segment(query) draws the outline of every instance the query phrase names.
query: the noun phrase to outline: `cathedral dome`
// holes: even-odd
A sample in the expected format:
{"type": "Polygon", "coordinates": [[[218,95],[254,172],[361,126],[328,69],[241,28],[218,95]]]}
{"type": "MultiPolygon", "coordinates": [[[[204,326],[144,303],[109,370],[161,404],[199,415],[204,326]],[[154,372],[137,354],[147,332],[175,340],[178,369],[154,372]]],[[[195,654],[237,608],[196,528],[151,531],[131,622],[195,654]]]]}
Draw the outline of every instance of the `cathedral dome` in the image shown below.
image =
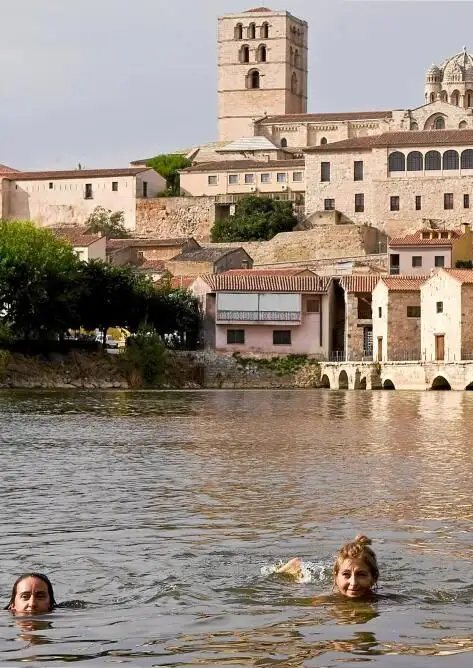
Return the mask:
{"type": "Polygon", "coordinates": [[[443,62],[441,68],[443,71],[443,81],[447,83],[455,83],[460,82],[473,81],[473,56],[464,49],[462,52],[456,54],[443,62]]]}

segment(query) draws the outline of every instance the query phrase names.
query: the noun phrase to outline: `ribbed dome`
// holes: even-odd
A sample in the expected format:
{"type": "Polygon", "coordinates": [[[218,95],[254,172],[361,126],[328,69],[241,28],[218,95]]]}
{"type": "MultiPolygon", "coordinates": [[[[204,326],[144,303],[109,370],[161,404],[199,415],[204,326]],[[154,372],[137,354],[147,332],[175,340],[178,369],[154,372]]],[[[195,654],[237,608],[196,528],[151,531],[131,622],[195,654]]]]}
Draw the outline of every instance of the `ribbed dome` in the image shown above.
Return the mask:
{"type": "Polygon", "coordinates": [[[447,83],[463,82],[468,81],[473,81],[473,56],[465,50],[456,54],[442,63],[441,69],[443,70],[443,81],[447,83]]]}
{"type": "Polygon", "coordinates": [[[440,73],[440,69],[438,65],[434,64],[432,64],[429,69],[428,68],[427,74],[433,74],[440,73]]]}

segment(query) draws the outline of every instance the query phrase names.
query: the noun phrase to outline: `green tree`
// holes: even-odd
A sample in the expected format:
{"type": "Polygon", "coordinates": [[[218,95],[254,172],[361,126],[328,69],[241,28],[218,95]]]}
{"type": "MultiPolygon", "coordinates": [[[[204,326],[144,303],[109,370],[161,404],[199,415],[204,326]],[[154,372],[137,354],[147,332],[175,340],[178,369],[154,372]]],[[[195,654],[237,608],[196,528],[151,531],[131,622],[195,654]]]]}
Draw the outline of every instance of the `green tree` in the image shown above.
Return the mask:
{"type": "Polygon", "coordinates": [[[70,244],[60,239],[49,230],[37,228],[30,222],[0,220],[0,320],[2,325],[7,325],[16,337],[25,339],[36,338],[53,338],[61,335],[70,327],[78,323],[77,300],[80,263],[70,244]]]}
{"type": "Polygon", "coordinates": [[[278,233],[292,231],[297,223],[297,219],[293,212],[292,203],[287,201],[282,201],[264,197],[250,196],[244,198],[237,203],[234,215],[215,222],[211,230],[211,241],[216,242],[229,242],[269,240],[278,233]]]}
{"type": "Polygon", "coordinates": [[[147,161],[147,166],[153,169],[166,179],[166,193],[170,196],[180,196],[180,179],[179,170],[191,166],[191,161],[181,154],[160,154],[147,161]]]}
{"type": "Polygon", "coordinates": [[[97,206],[90,215],[86,221],[87,233],[100,233],[108,238],[129,238],[131,235],[125,227],[124,211],[120,211],[114,212],[101,206],[97,206]]]}

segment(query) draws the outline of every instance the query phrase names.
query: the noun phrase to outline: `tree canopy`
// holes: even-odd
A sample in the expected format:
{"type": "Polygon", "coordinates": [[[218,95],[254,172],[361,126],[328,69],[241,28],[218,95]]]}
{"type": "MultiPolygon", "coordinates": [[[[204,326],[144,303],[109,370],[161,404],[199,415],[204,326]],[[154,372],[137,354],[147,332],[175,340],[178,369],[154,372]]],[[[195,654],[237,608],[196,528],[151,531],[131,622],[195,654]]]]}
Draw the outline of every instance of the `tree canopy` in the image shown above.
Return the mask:
{"type": "Polygon", "coordinates": [[[180,196],[180,179],[179,170],[191,166],[192,162],[182,154],[160,154],[147,161],[147,166],[153,169],[166,179],[166,194],[173,196],[180,196]]]}
{"type": "Polygon", "coordinates": [[[131,236],[129,231],[125,227],[124,211],[120,211],[114,212],[101,206],[97,206],[90,215],[86,221],[87,233],[99,233],[108,238],[128,238],[131,236]]]}
{"type": "Polygon", "coordinates": [[[291,202],[277,200],[265,197],[250,196],[242,199],[236,205],[234,215],[215,222],[211,230],[211,241],[216,242],[228,242],[269,240],[278,233],[292,231],[298,221],[293,211],[291,202]]]}

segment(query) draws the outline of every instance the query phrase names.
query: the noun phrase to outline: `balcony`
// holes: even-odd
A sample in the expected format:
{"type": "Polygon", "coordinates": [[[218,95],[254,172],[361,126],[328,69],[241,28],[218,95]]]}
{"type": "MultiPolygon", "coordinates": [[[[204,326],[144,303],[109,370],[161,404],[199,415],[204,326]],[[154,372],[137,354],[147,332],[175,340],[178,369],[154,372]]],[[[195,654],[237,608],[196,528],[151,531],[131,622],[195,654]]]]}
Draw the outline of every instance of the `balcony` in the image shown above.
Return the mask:
{"type": "Polygon", "coordinates": [[[301,319],[301,315],[300,311],[250,311],[228,310],[217,310],[217,323],[222,322],[278,322],[292,322],[299,323],[301,319]]]}
{"type": "Polygon", "coordinates": [[[357,310],[357,318],[360,320],[371,320],[372,318],[372,310],[371,308],[367,306],[361,307],[359,306],[357,310]]]}
{"type": "Polygon", "coordinates": [[[389,269],[389,274],[392,275],[399,275],[400,273],[400,269],[399,265],[391,265],[389,269]]]}

